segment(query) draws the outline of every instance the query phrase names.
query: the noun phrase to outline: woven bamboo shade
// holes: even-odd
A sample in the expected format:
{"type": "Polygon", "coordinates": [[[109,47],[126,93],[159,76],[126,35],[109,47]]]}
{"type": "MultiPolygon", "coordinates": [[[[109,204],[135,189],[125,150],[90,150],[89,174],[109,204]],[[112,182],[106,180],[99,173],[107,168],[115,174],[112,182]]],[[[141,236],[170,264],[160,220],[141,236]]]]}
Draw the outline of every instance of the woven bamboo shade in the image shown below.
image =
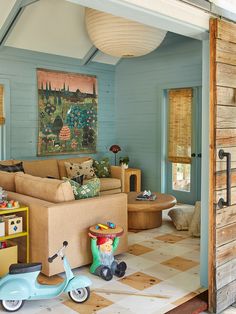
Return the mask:
{"type": "Polygon", "coordinates": [[[85,15],[86,26],[90,38],[93,43],[98,49],[107,54],[117,57],[135,57],[144,55],[149,53],[158,47],[163,40],[166,34],[166,31],[144,25],[140,23],[116,16],[103,12],[88,8],[86,8],[85,15]]]}
{"type": "Polygon", "coordinates": [[[0,85],[0,125],[3,125],[5,123],[4,112],[4,86],[2,85],[0,85]]]}
{"type": "Polygon", "coordinates": [[[168,160],[171,162],[178,163],[191,164],[191,145],[192,135],[192,104],[193,92],[191,88],[188,89],[176,89],[170,90],[168,94],[169,108],[169,120],[168,129],[169,133],[168,140],[168,160]]]}

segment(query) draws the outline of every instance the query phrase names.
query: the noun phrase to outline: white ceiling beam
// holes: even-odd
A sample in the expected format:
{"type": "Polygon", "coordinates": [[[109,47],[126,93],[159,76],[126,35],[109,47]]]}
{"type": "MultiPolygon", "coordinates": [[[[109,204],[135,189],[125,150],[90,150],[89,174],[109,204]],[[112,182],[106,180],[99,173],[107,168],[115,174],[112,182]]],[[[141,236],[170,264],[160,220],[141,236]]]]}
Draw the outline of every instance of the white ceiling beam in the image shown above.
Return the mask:
{"type": "Polygon", "coordinates": [[[35,2],[40,1],[38,0],[21,0],[21,6],[24,7],[29,5],[35,2]]]}
{"type": "Polygon", "coordinates": [[[179,0],[186,3],[190,3],[188,4],[198,7],[207,11],[210,11],[211,7],[211,3],[209,1],[203,0],[179,0]]]}
{"type": "Polygon", "coordinates": [[[138,0],[109,0],[109,6],[107,0],[65,0],[67,1],[109,13],[114,15],[119,16],[145,24],[189,37],[202,40],[208,37],[210,14],[199,9],[177,0],[160,0],[156,1],[138,0]]]}
{"type": "Polygon", "coordinates": [[[235,22],[236,20],[236,1],[234,0],[227,0],[229,1],[221,0],[208,0],[210,1],[202,0],[179,0],[181,1],[189,4],[196,7],[196,6],[208,12],[217,17],[223,17],[227,19],[235,22]]]}
{"type": "Polygon", "coordinates": [[[97,48],[93,45],[83,58],[81,61],[80,65],[86,65],[90,63],[96,55],[98,52],[99,51],[98,48],[97,48]]]}
{"type": "Polygon", "coordinates": [[[16,0],[14,4],[10,10],[7,17],[2,25],[0,29],[0,46],[3,46],[14,27],[15,26],[25,7],[39,0],[16,0]]]}

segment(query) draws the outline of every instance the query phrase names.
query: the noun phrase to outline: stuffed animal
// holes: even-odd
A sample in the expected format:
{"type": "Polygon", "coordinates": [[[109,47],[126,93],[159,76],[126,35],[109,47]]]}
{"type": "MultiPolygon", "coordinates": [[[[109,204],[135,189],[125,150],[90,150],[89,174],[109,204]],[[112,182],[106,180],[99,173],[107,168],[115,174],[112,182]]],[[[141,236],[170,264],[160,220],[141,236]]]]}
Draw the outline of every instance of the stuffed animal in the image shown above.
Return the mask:
{"type": "Polygon", "coordinates": [[[119,242],[119,237],[97,237],[89,233],[89,235],[91,238],[91,247],[93,258],[93,262],[90,268],[90,272],[98,276],[107,281],[112,279],[114,275],[118,277],[123,277],[127,268],[126,262],[119,262],[114,259],[114,253],[118,246],[119,242]]]}

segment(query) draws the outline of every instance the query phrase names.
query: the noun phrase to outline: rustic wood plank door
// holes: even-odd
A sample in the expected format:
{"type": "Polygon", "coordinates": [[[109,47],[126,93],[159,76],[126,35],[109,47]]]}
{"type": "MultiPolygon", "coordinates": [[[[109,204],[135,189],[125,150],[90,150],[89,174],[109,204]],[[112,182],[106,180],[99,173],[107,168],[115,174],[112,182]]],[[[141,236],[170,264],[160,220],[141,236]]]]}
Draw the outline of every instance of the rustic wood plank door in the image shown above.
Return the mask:
{"type": "Polygon", "coordinates": [[[212,19],[210,22],[210,179],[210,201],[209,205],[210,209],[209,223],[210,227],[209,242],[209,306],[211,311],[219,313],[236,301],[236,24],[218,19],[212,19]],[[219,203],[220,198],[223,202],[219,203]],[[226,161],[228,158],[228,165],[226,161]]]}

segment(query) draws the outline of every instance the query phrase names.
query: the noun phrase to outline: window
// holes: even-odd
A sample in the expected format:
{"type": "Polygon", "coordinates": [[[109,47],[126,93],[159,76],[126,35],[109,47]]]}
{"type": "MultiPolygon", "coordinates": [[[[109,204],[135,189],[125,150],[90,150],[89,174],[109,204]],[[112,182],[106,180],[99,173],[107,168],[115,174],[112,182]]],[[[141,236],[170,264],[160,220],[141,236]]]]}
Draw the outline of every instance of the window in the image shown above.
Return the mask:
{"type": "Polygon", "coordinates": [[[172,164],[172,189],[180,191],[190,192],[190,185],[191,177],[190,179],[191,169],[191,157],[192,135],[192,105],[193,91],[190,87],[185,89],[175,89],[169,90],[168,95],[169,109],[168,132],[168,159],[172,164]]]}
{"type": "Polygon", "coordinates": [[[0,79],[0,160],[9,159],[10,157],[10,105],[10,85],[8,80],[4,79],[0,79]]]}
{"type": "Polygon", "coordinates": [[[3,125],[5,123],[4,110],[4,86],[0,84],[0,125],[3,125]]]}

